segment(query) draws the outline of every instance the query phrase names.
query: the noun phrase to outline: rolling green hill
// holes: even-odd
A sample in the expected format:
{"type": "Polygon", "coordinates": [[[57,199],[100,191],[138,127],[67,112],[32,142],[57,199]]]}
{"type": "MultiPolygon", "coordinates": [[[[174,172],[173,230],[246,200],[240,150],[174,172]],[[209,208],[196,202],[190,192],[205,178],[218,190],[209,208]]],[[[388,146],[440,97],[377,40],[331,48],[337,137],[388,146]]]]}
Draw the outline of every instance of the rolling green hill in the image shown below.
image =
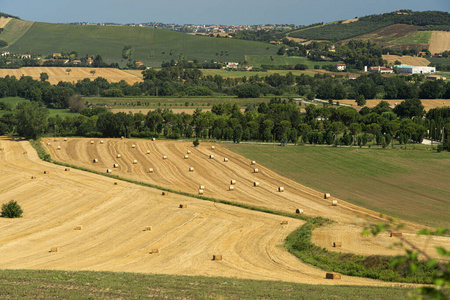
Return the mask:
{"type": "MultiPolygon", "coordinates": [[[[25,53],[47,55],[54,53],[77,51],[80,56],[100,54],[105,62],[109,63],[116,62],[124,66],[127,62],[122,56],[123,46],[132,45],[132,60],[141,61],[148,66],[160,66],[163,61],[177,60],[181,54],[189,60],[196,59],[200,61],[206,60],[223,61],[244,61],[246,55],[275,55],[278,47],[264,43],[224,38],[217,38],[189,35],[182,33],[150,28],[144,28],[125,26],[88,26],[41,23],[36,22],[16,41],[9,40],[10,44],[7,49],[13,53],[25,53]]],[[[6,28],[0,37],[7,33],[10,29],[6,28]]]]}

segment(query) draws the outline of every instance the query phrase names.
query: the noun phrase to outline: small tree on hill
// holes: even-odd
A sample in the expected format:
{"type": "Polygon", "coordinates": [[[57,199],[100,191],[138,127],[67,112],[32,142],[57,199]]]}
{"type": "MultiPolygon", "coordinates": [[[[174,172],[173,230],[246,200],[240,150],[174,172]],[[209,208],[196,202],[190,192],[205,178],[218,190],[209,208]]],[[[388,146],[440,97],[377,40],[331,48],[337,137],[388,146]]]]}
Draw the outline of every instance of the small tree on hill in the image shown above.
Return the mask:
{"type": "Polygon", "coordinates": [[[198,139],[194,140],[193,143],[194,147],[196,147],[200,144],[199,143],[198,139]]]}
{"type": "Polygon", "coordinates": [[[40,74],[40,80],[43,82],[49,79],[49,75],[45,72],[44,72],[40,74]]]}
{"type": "Polygon", "coordinates": [[[23,211],[19,204],[16,201],[12,200],[7,203],[3,204],[2,207],[0,216],[2,217],[9,218],[17,218],[22,217],[23,211]]]}

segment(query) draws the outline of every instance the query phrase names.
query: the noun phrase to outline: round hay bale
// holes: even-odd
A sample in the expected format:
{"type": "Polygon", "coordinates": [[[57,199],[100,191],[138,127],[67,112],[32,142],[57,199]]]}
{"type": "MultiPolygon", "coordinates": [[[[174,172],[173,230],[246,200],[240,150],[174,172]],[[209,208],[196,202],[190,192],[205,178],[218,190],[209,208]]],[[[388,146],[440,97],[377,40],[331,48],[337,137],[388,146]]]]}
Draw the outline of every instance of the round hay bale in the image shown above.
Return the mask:
{"type": "Polygon", "coordinates": [[[114,164],[113,166],[114,168],[118,168],[120,166],[118,164],[114,164]]]}
{"type": "Polygon", "coordinates": [[[67,141],[69,139],[65,138],[64,137],[64,141],[67,141]]]}
{"type": "Polygon", "coordinates": [[[119,182],[114,182],[114,185],[119,185],[119,182]]]}
{"type": "Polygon", "coordinates": [[[222,256],[223,255],[213,255],[213,260],[215,261],[219,261],[223,259],[222,256]]]}
{"type": "Polygon", "coordinates": [[[130,147],[135,148],[136,148],[136,145],[134,144],[130,147]]]}
{"type": "Polygon", "coordinates": [[[121,156],[121,154],[117,154],[117,158],[120,158],[121,156]]]}
{"type": "Polygon", "coordinates": [[[31,176],[31,179],[36,179],[36,176],[31,176]]]}
{"type": "Polygon", "coordinates": [[[199,189],[198,192],[199,195],[203,195],[204,191],[203,189],[199,189]]]}
{"type": "Polygon", "coordinates": [[[324,195],[324,199],[328,199],[332,196],[328,193],[325,193],[324,195]]]}
{"type": "Polygon", "coordinates": [[[49,171],[43,171],[43,174],[49,174],[49,171]]]}
{"type": "Polygon", "coordinates": [[[210,160],[211,159],[214,159],[214,155],[209,155],[210,160]]]}
{"type": "Polygon", "coordinates": [[[60,251],[60,247],[52,247],[50,251],[51,252],[52,252],[56,253],[60,251]]]}
{"type": "Polygon", "coordinates": [[[133,164],[137,164],[139,162],[137,160],[133,160],[133,164]]]}
{"type": "Polygon", "coordinates": [[[337,202],[338,204],[337,200],[333,200],[332,202],[332,206],[337,206],[337,202]]]}
{"type": "Polygon", "coordinates": [[[180,203],[179,208],[187,208],[187,205],[185,204],[181,204],[180,203]]]}
{"type": "Polygon", "coordinates": [[[107,172],[108,173],[112,173],[112,170],[111,169],[107,169],[106,173],[107,172]]]}
{"type": "Polygon", "coordinates": [[[258,187],[259,186],[259,182],[254,182],[253,185],[254,187],[258,187]]]}
{"type": "Polygon", "coordinates": [[[337,273],[326,273],[326,279],[339,280],[341,279],[341,274],[337,273]]]}
{"type": "Polygon", "coordinates": [[[152,141],[155,141],[156,139],[157,138],[152,138],[152,141]]]}
{"type": "Polygon", "coordinates": [[[253,171],[254,173],[258,173],[259,171],[256,167],[253,171]]]}
{"type": "Polygon", "coordinates": [[[228,162],[230,160],[228,158],[224,158],[224,162],[228,162]]]}
{"type": "Polygon", "coordinates": [[[284,187],[279,187],[278,190],[280,192],[284,192],[284,187]]]}
{"type": "Polygon", "coordinates": [[[205,186],[201,185],[199,187],[200,190],[205,190],[205,186]]]}
{"type": "Polygon", "coordinates": [[[150,254],[156,254],[160,253],[159,249],[152,249],[150,254]]]}
{"type": "Polygon", "coordinates": [[[229,186],[229,191],[233,191],[234,190],[234,186],[232,185],[229,186]]]}
{"type": "Polygon", "coordinates": [[[281,225],[288,225],[288,221],[286,220],[284,221],[283,222],[282,220],[281,225]]]}
{"type": "Polygon", "coordinates": [[[57,142],[59,140],[55,139],[54,138],[54,142],[57,142]]]}
{"type": "Polygon", "coordinates": [[[150,154],[150,150],[147,150],[146,154],[150,154]]]}
{"type": "Polygon", "coordinates": [[[121,136],[121,140],[124,140],[126,138],[123,136],[121,136]]]}
{"type": "Polygon", "coordinates": [[[215,150],[215,146],[211,146],[211,150],[215,150]]]}
{"type": "Polygon", "coordinates": [[[49,142],[47,142],[48,147],[50,145],[52,144],[49,142]]]}
{"type": "Polygon", "coordinates": [[[100,140],[100,144],[103,144],[104,143],[103,140],[100,140]]]}
{"type": "Polygon", "coordinates": [[[150,226],[146,226],[144,230],[145,231],[151,231],[152,229],[152,227],[150,226]]]}
{"type": "Polygon", "coordinates": [[[333,247],[342,247],[342,242],[333,242],[333,247]]]}
{"type": "Polygon", "coordinates": [[[303,209],[297,208],[296,210],[296,214],[303,214],[303,209]]]}
{"type": "Polygon", "coordinates": [[[167,156],[165,154],[162,158],[163,160],[167,159],[167,156]]]}
{"type": "Polygon", "coordinates": [[[155,172],[154,171],[153,168],[149,168],[148,172],[151,173],[155,172]]]}
{"type": "Polygon", "coordinates": [[[93,163],[97,163],[98,161],[98,159],[93,159],[93,163]]]}
{"type": "Polygon", "coordinates": [[[194,167],[189,167],[189,172],[193,172],[194,171],[194,167]]]}
{"type": "MultiPolygon", "coordinates": [[[[57,150],[61,150],[61,146],[57,146],[57,150]]],[[[25,154],[26,154],[26,153],[25,152],[25,154]]]]}
{"type": "Polygon", "coordinates": [[[251,161],[251,165],[255,165],[256,163],[256,161],[251,161]]]}
{"type": "Polygon", "coordinates": [[[230,179],[230,184],[233,185],[237,184],[236,183],[236,180],[232,179],[231,181],[230,179]]]}
{"type": "Polygon", "coordinates": [[[189,150],[188,149],[187,154],[191,154],[191,150],[189,150]]]}
{"type": "Polygon", "coordinates": [[[164,191],[162,193],[163,196],[167,196],[168,194],[168,192],[164,191]]]}
{"type": "Polygon", "coordinates": [[[184,155],[184,159],[188,159],[190,157],[188,155],[184,155]]]}
{"type": "Polygon", "coordinates": [[[65,171],[70,171],[70,168],[65,168],[65,171]]]}
{"type": "Polygon", "coordinates": [[[92,140],[91,139],[90,144],[94,144],[94,141],[92,140]]]}
{"type": "Polygon", "coordinates": [[[83,226],[82,225],[78,225],[73,229],[76,230],[82,230],[83,228],[83,226]]]}

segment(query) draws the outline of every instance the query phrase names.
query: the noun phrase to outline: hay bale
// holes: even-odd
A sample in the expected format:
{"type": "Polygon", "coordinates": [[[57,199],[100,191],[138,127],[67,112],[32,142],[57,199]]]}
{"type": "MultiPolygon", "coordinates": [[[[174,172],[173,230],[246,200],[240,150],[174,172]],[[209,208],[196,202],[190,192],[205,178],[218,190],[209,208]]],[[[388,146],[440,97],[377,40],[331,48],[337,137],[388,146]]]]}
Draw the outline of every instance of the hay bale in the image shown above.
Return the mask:
{"type": "Polygon", "coordinates": [[[255,165],[256,163],[256,161],[251,161],[251,165],[255,165]]]}
{"type": "Polygon", "coordinates": [[[146,226],[144,230],[145,231],[151,231],[152,229],[152,227],[150,226],[146,226]]]}
{"type": "Polygon", "coordinates": [[[205,190],[205,186],[201,185],[200,184],[199,189],[204,190],[205,190]]]}
{"type": "Polygon", "coordinates": [[[31,176],[31,179],[36,179],[36,176],[31,176]]]}
{"type": "Polygon", "coordinates": [[[190,157],[188,155],[184,155],[184,159],[188,159],[190,157]]]}
{"type": "Polygon", "coordinates": [[[402,235],[402,233],[398,232],[391,232],[390,235],[390,237],[401,237],[402,235]]]}
{"type": "Polygon", "coordinates": [[[52,247],[50,251],[51,252],[55,252],[55,253],[60,251],[60,247],[52,247]]]}
{"type": "Polygon", "coordinates": [[[296,214],[303,214],[303,210],[299,208],[296,209],[296,214]]]}
{"type": "Polygon", "coordinates": [[[230,184],[233,185],[237,184],[236,183],[236,180],[232,179],[231,181],[230,179],[230,184]]]}
{"type": "Polygon", "coordinates": [[[198,192],[199,195],[203,195],[204,191],[203,189],[199,189],[198,192]]]}
{"type": "Polygon", "coordinates": [[[117,154],[117,158],[121,158],[121,154],[117,154]]]}
{"type": "Polygon", "coordinates": [[[121,136],[121,140],[124,140],[126,138],[123,136],[121,136]]]}
{"type": "Polygon", "coordinates": [[[139,162],[137,160],[133,160],[133,164],[137,164],[139,162]]]}
{"type": "Polygon", "coordinates": [[[209,155],[210,160],[211,159],[214,159],[214,155],[209,155]]]}
{"type": "Polygon", "coordinates": [[[47,142],[47,145],[50,146],[52,144],[49,142],[47,142]]]}
{"type": "Polygon", "coordinates": [[[234,190],[234,186],[232,185],[229,186],[229,191],[233,191],[234,190]]]}
{"type": "Polygon", "coordinates": [[[100,140],[100,144],[103,144],[104,143],[103,140],[100,140]]]}
{"type": "Polygon", "coordinates": [[[259,182],[254,182],[253,185],[254,187],[258,187],[260,185],[259,182]]]}
{"type": "Polygon", "coordinates": [[[93,163],[97,163],[98,161],[98,159],[93,159],[93,163]]]}
{"type": "Polygon", "coordinates": [[[187,208],[187,205],[185,204],[181,204],[180,203],[179,208],[187,208]]]}
{"type": "Polygon", "coordinates": [[[288,225],[288,221],[284,220],[286,221],[282,221],[281,224],[282,225],[288,225]]]}
{"type": "Polygon", "coordinates": [[[189,167],[189,172],[193,172],[194,171],[194,167],[189,167]]]}
{"type": "Polygon", "coordinates": [[[279,187],[278,190],[278,192],[284,192],[284,187],[279,187]]]}
{"type": "Polygon", "coordinates": [[[64,137],[64,141],[67,141],[69,139],[65,138],[64,137]]]}
{"type": "Polygon", "coordinates": [[[148,172],[151,173],[155,172],[154,171],[153,168],[149,168],[148,172]]]}
{"type": "Polygon", "coordinates": [[[168,192],[164,191],[162,192],[162,196],[167,196],[168,194],[168,192]]]}
{"type": "Polygon", "coordinates": [[[118,164],[114,164],[113,166],[114,168],[118,168],[120,166],[118,164]]]}
{"type": "Polygon", "coordinates": [[[342,247],[342,242],[333,242],[333,247],[342,247]]]}
{"type": "Polygon", "coordinates": [[[213,255],[213,260],[215,261],[219,261],[223,259],[222,256],[223,255],[213,255]]]}
{"type": "MultiPolygon", "coordinates": [[[[24,151],[23,154],[26,155],[27,153],[27,151],[24,151]]],[[[59,146],[58,145],[58,147],[59,147],[59,146]]]]}
{"type": "Polygon", "coordinates": [[[215,150],[215,146],[211,146],[211,150],[215,150]]]}
{"type": "Polygon", "coordinates": [[[107,172],[108,173],[112,173],[112,170],[111,169],[107,169],[106,173],[107,172]]]}
{"type": "Polygon", "coordinates": [[[191,150],[189,150],[188,149],[187,154],[191,154],[191,150]]]}
{"type": "Polygon", "coordinates": [[[54,142],[57,142],[59,140],[55,139],[54,138],[54,142]]]}
{"type": "Polygon", "coordinates": [[[65,168],[65,171],[70,171],[70,168],[65,168]]]}
{"type": "MultiPolygon", "coordinates": [[[[57,146],[57,150],[61,150],[61,146],[57,146]]],[[[26,154],[25,152],[24,154],[26,154]]]]}
{"type": "Polygon", "coordinates": [[[114,185],[119,185],[119,182],[114,182],[114,185]]]}
{"type": "Polygon", "coordinates": [[[254,173],[258,173],[259,171],[256,167],[253,171],[254,173]]]}
{"type": "Polygon", "coordinates": [[[136,148],[136,145],[134,144],[133,143],[131,147],[133,148],[136,148]]]}
{"type": "Polygon", "coordinates": [[[150,150],[147,150],[146,154],[150,154],[150,150]]]}
{"type": "Polygon", "coordinates": [[[341,279],[341,274],[337,273],[326,273],[326,279],[338,280],[341,279]]]}
{"type": "Polygon", "coordinates": [[[230,160],[228,158],[224,158],[224,162],[228,162],[230,160]]]}
{"type": "Polygon", "coordinates": [[[152,249],[150,254],[156,254],[160,253],[159,249],[155,248],[156,249],[152,249]]]}
{"type": "Polygon", "coordinates": [[[44,171],[43,174],[49,174],[49,171],[44,171]]]}
{"type": "Polygon", "coordinates": [[[332,206],[337,206],[337,202],[338,204],[337,200],[333,200],[332,202],[332,206]]]}
{"type": "Polygon", "coordinates": [[[156,139],[157,138],[152,138],[152,141],[155,141],[156,139]]]}
{"type": "Polygon", "coordinates": [[[328,193],[325,193],[324,195],[324,199],[328,199],[332,196],[328,193]]]}
{"type": "Polygon", "coordinates": [[[90,144],[94,144],[94,141],[92,140],[91,139],[90,144]]]}
{"type": "Polygon", "coordinates": [[[167,156],[165,155],[161,158],[164,160],[168,159],[167,158],[167,156]]]}
{"type": "Polygon", "coordinates": [[[82,225],[78,225],[73,229],[76,230],[82,230],[83,228],[83,226],[82,225]]]}

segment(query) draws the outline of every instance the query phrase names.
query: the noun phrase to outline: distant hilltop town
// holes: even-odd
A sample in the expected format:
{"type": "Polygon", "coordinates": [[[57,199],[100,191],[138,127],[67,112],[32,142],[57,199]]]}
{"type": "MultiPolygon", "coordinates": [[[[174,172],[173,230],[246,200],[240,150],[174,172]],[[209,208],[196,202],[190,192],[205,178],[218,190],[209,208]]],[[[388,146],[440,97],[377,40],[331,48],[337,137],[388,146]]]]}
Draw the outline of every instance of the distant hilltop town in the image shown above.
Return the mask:
{"type": "Polygon", "coordinates": [[[121,24],[113,23],[99,23],[79,22],[74,23],[64,23],[74,25],[97,26],[121,26],[142,27],[157,28],[181,32],[188,33],[210,34],[221,33],[232,33],[242,31],[276,30],[291,30],[300,28],[305,26],[290,24],[281,24],[237,25],[200,24],[186,24],[182,25],[178,24],[167,24],[158,22],[138,23],[121,24]]]}

